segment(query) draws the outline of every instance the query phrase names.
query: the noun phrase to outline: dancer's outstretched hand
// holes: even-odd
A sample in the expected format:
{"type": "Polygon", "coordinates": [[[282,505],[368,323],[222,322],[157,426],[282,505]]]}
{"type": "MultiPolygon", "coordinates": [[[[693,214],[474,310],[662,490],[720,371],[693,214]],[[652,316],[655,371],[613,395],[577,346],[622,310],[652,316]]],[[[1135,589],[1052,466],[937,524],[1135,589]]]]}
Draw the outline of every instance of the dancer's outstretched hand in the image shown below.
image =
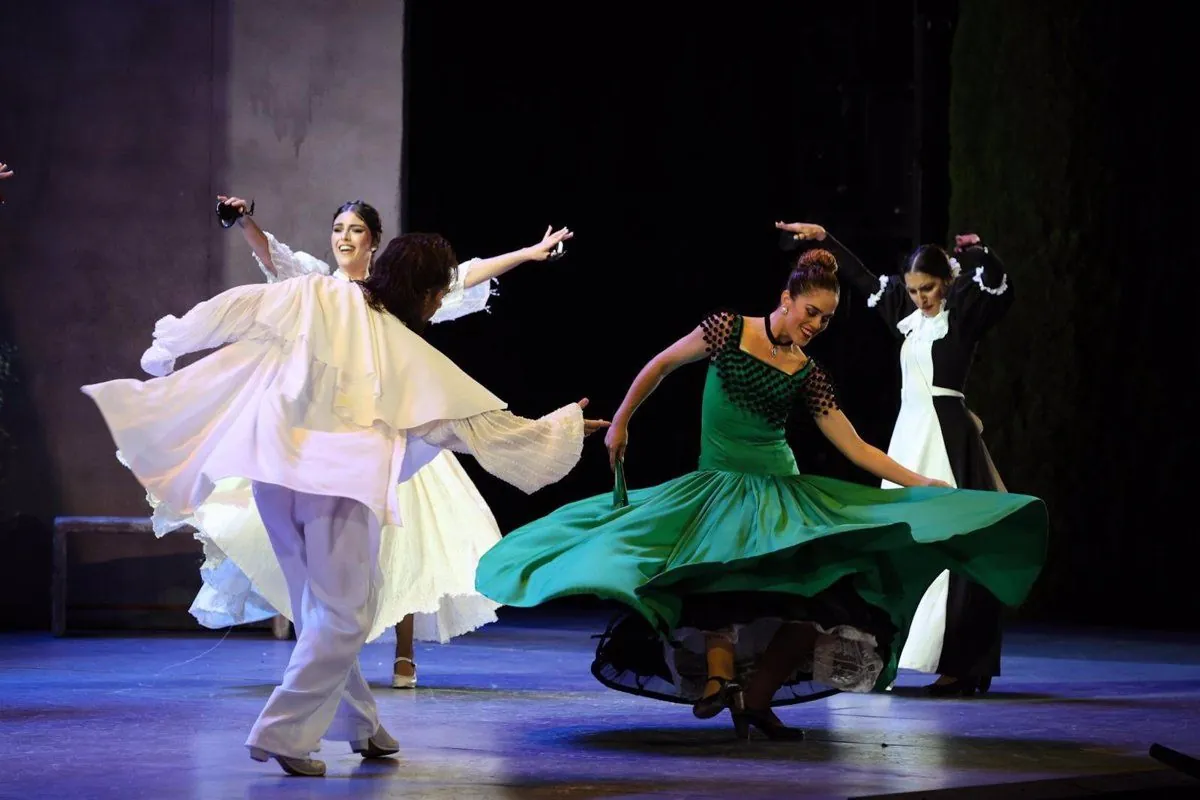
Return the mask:
{"type": "Polygon", "coordinates": [[[955,235],[955,250],[958,252],[970,247],[979,245],[982,239],[976,234],[971,233],[967,234],[955,235]]]}
{"type": "MultiPolygon", "coordinates": [[[[605,420],[597,420],[584,418],[584,433],[585,437],[608,427],[612,424],[605,420]]],[[[581,409],[585,409],[589,403],[588,398],[584,398],[577,403],[581,409]]]]}
{"type": "Polygon", "coordinates": [[[605,438],[605,443],[609,453],[610,467],[615,472],[616,462],[624,460],[628,437],[628,433],[627,428],[623,425],[611,426],[605,438]]]}
{"type": "Polygon", "coordinates": [[[219,203],[223,203],[232,207],[244,213],[249,213],[251,203],[241,198],[231,196],[217,195],[217,199],[219,203]]]}
{"type": "Polygon", "coordinates": [[[541,242],[526,249],[525,253],[530,261],[544,261],[549,257],[552,250],[562,241],[573,239],[574,233],[565,227],[556,231],[552,231],[552,226],[548,226],[541,242]]]}
{"type": "Polygon", "coordinates": [[[826,230],[820,225],[808,223],[785,223],[777,220],[775,227],[780,230],[793,233],[793,238],[797,240],[811,240],[822,241],[826,236],[826,230]]]}
{"type": "Polygon", "coordinates": [[[3,162],[0,162],[0,180],[10,178],[15,174],[8,165],[3,162]]]}

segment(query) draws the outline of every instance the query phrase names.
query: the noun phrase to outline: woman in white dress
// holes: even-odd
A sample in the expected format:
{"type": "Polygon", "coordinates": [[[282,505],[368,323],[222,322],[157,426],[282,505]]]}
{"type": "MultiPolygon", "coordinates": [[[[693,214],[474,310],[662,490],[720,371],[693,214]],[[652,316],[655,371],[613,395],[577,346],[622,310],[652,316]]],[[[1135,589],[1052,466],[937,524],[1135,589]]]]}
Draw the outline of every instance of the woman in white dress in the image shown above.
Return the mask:
{"type": "MultiPolygon", "coordinates": [[[[964,392],[978,341],[1007,314],[1014,297],[1008,273],[996,253],[974,234],[957,235],[953,257],[937,245],[922,245],[907,260],[903,276],[876,276],[820,226],[802,223],[776,223],[785,233],[785,246],[794,246],[801,240],[817,241],[836,253],[846,278],[856,285],[900,342],[901,406],[887,453],[902,465],[962,489],[1006,491],[981,436],[982,424],[966,405],[964,392]],[[959,259],[969,268],[962,276],[959,259]]],[[[927,590],[917,611],[899,661],[899,667],[940,675],[926,690],[930,696],[969,696],[989,690],[992,679],[1000,674],[1003,606],[989,591],[958,574],[943,572],[927,590]]],[[[884,481],[884,489],[897,485],[884,481]]]]}
{"type": "Polygon", "coordinates": [[[357,662],[378,606],[382,577],[377,559],[382,538],[408,536],[394,486],[411,478],[445,447],[473,454],[488,471],[529,493],[560,479],[578,462],[584,437],[608,423],[583,419],[584,399],[534,421],[519,417],[417,335],[439,305],[454,276],[457,261],[447,241],[433,234],[408,234],[392,240],[367,280],[353,283],[315,274],[270,285],[239,286],[200,304],[181,318],[167,316],[156,324],[153,344],[142,356],[143,370],[159,377],[150,381],[118,380],[82,387],[96,403],[129,469],[165,512],[186,517],[206,502],[218,480],[237,476],[249,479],[295,613],[297,640],[281,683],[268,700],[245,744],[256,761],[276,760],[290,775],[323,776],[326,764],[312,758],[322,739],[346,741],[365,759],[393,755],[400,747],[380,723],[375,702],[357,662]],[[175,373],[177,357],[215,348],[213,352],[175,373]]]}
{"type": "MultiPolygon", "coordinates": [[[[368,642],[395,625],[396,641],[392,680],[393,688],[416,687],[413,639],[442,643],[494,621],[497,604],[474,591],[475,569],[482,554],[501,539],[493,514],[452,452],[443,451],[418,473],[396,488],[408,535],[383,537],[380,555],[384,583],[368,642]]],[[[283,574],[256,508],[249,480],[234,477],[219,482],[213,494],[189,522],[196,528],[205,547],[204,583],[191,612],[206,627],[218,628],[272,617],[278,612],[294,621],[283,574]]],[[[268,283],[316,273],[346,280],[365,280],[383,233],[378,211],[362,201],[347,202],[335,212],[330,235],[336,268],[303,251],[294,251],[254,223],[244,198],[219,196],[217,200],[242,214],[237,221],[268,283]]],[[[488,259],[472,259],[458,266],[457,275],[431,322],[448,321],[486,309],[494,280],[523,262],[546,260],[559,244],[574,235],[567,229],[548,230],[540,244],[488,259]]]]}

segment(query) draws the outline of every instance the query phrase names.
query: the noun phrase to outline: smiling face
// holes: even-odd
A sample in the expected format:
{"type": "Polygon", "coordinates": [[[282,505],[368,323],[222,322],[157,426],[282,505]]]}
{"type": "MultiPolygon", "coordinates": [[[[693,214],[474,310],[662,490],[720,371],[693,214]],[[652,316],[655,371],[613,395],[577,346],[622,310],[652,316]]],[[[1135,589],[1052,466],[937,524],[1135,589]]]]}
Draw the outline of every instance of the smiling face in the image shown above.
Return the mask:
{"type": "Polygon", "coordinates": [[[837,308],[839,300],[838,293],[825,288],[815,288],[806,292],[794,295],[785,290],[782,295],[781,306],[788,312],[782,316],[784,330],[793,343],[801,347],[806,346],[818,335],[827,328],[837,308]]]}
{"type": "Polygon", "coordinates": [[[334,218],[331,235],[331,245],[338,267],[348,275],[354,278],[364,277],[370,264],[371,254],[376,245],[373,236],[364,220],[352,211],[344,211],[334,218]]]}
{"type": "Polygon", "coordinates": [[[941,311],[946,292],[946,280],[923,272],[907,272],[904,276],[906,286],[909,296],[925,316],[935,316],[941,311]]]}

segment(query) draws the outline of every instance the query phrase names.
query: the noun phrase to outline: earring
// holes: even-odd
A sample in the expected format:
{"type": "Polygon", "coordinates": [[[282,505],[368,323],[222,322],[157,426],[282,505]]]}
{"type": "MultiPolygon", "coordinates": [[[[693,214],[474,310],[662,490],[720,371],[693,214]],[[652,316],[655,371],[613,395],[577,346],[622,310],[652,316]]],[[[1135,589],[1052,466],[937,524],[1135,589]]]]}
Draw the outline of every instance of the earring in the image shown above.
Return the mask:
{"type": "Polygon", "coordinates": [[[785,306],[781,306],[781,308],[783,315],[787,315],[788,313],[788,308],[785,306]]]}

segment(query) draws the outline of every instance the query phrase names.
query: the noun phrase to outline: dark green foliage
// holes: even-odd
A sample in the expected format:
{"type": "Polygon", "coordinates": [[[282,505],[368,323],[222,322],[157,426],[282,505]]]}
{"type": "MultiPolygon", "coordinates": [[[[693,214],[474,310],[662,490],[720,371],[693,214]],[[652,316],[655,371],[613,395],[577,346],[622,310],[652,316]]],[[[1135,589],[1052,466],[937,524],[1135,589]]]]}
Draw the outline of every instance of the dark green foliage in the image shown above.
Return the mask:
{"type": "Polygon", "coordinates": [[[953,46],[950,119],[951,179],[950,234],[974,230],[993,243],[1010,270],[1018,304],[981,350],[968,396],[985,423],[985,437],[1010,490],[1040,495],[1049,505],[1052,521],[1051,562],[1029,611],[1040,616],[1118,623],[1195,622],[1178,602],[1192,569],[1178,556],[1190,547],[1197,522],[1184,504],[1192,491],[1188,381],[1199,358],[1184,321],[1194,303],[1196,270],[1169,235],[1190,221],[1188,190],[1180,180],[1195,163],[1171,84],[1188,80],[1182,61],[1194,61],[1181,33],[1143,4],[1055,0],[964,0],[953,46]],[[1168,519],[1178,513],[1188,520],[1183,526],[1168,519]]]}

